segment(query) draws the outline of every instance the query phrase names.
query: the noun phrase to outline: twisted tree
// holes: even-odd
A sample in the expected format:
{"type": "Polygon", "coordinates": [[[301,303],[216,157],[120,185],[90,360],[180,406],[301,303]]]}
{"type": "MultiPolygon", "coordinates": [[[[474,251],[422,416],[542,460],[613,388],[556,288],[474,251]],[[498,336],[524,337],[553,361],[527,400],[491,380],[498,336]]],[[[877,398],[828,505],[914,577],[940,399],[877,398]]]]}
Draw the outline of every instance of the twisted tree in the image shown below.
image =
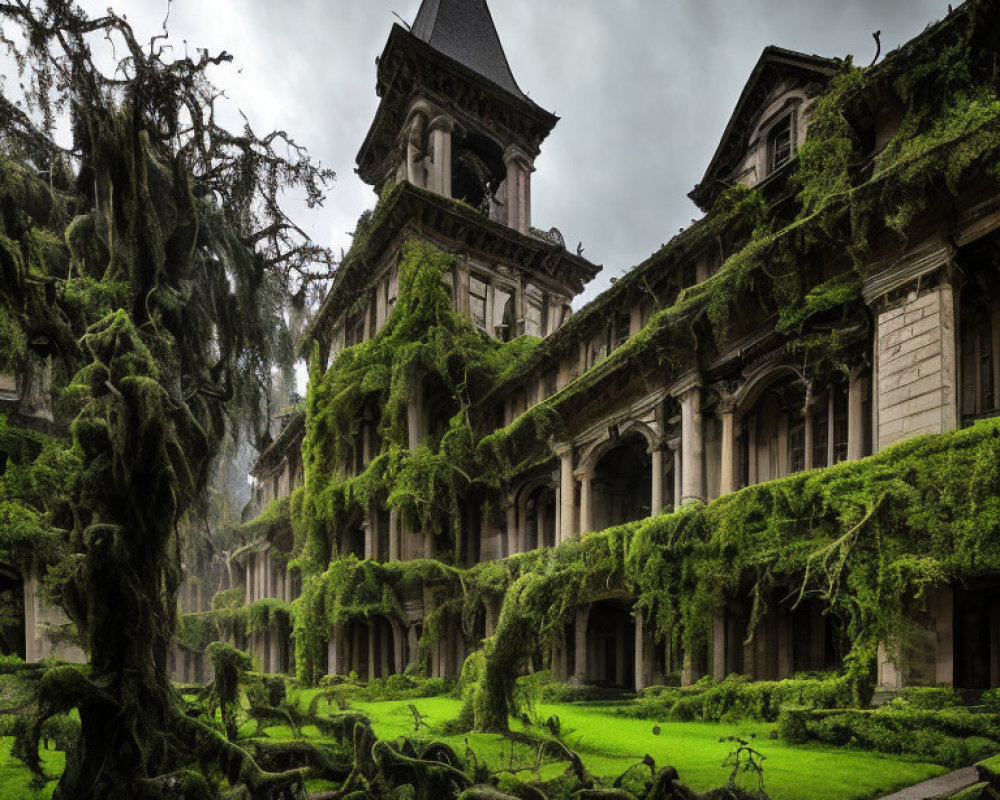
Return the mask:
{"type": "Polygon", "coordinates": [[[19,747],[30,758],[46,718],[76,708],[82,728],[56,792],[56,798],[216,797],[222,785],[252,798],[299,797],[304,790],[300,773],[268,774],[217,729],[184,715],[166,672],[180,574],[178,525],[202,490],[231,412],[238,409],[259,433],[267,416],[265,393],[282,346],[283,301],[317,277],[329,277],[334,262],[291,221],[281,202],[291,188],[315,206],[332,177],[283,131],[259,137],[248,124],[234,133],[217,122],[217,91],[207,79],[208,70],[231,59],[227,53],[178,57],[164,34],[142,45],[125,19],[112,12],[93,19],[68,0],[16,0],[0,4],[3,44],[19,66],[21,92],[0,95],[0,174],[0,321],[4,335],[0,371],[20,369],[53,358],[73,406],[72,449],[78,471],[72,482],[72,520],[65,557],[60,565],[62,602],[80,631],[91,668],[54,668],[40,681],[38,714],[19,747]],[[60,125],[69,125],[72,144],[59,146],[60,125]]]}

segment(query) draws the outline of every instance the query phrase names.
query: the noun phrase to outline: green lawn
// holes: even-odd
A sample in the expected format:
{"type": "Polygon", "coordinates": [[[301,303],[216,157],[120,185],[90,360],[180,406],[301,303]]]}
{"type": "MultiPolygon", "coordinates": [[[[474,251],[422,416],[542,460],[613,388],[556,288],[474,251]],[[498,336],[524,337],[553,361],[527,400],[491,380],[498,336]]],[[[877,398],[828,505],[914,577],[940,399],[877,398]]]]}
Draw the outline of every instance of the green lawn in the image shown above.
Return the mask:
{"type": "MultiPolygon", "coordinates": [[[[10,737],[0,737],[0,800],[47,800],[51,797],[56,784],[52,781],[42,790],[34,790],[30,788],[30,774],[20,761],[11,755],[11,748],[14,740],[10,737]]],[[[42,761],[48,774],[54,776],[61,775],[65,762],[65,755],[61,752],[57,751],[41,750],[42,761]]]]}
{"type": "MultiPolygon", "coordinates": [[[[650,753],[659,765],[673,765],[680,773],[681,779],[700,793],[725,783],[730,772],[722,764],[733,745],[718,740],[729,735],[756,736],[753,745],[765,755],[765,786],[772,800],[867,800],[948,771],[941,766],[857,751],[809,746],[792,746],[769,738],[774,725],[767,723],[728,724],[695,722],[653,722],[617,716],[614,704],[544,704],[537,709],[540,719],[559,715],[564,741],[581,755],[590,772],[604,778],[614,778],[650,753]],[[652,732],[658,726],[659,736],[652,732]]],[[[417,736],[446,741],[462,756],[466,751],[466,739],[478,757],[494,768],[511,760],[511,744],[497,735],[440,736],[434,729],[457,716],[461,702],[447,697],[411,700],[355,703],[355,707],[372,718],[375,734],[384,739],[415,735],[411,703],[424,715],[431,730],[423,728],[417,736]]],[[[54,782],[38,792],[26,789],[29,774],[10,754],[11,738],[0,739],[0,800],[44,800],[51,797],[54,782]]],[[[42,755],[49,774],[58,775],[63,767],[64,754],[45,750],[42,755]]],[[[526,746],[517,746],[512,753],[516,764],[525,765],[534,761],[534,751],[526,746]]],[[[542,768],[543,778],[556,777],[566,765],[550,764],[542,768]]],[[[277,727],[266,730],[273,738],[291,738],[290,729],[277,727]]],[[[297,700],[305,707],[315,691],[297,693],[297,700]]],[[[318,781],[309,783],[312,791],[334,787],[318,781]]],[[[242,732],[249,735],[253,728],[247,725],[242,732]]],[[[514,723],[514,730],[523,730],[521,723],[514,723]]],[[[307,727],[306,735],[319,733],[307,727]]],[[[329,709],[321,703],[320,714],[329,709]]]]}
{"type": "MultiPolygon", "coordinates": [[[[603,777],[615,777],[649,753],[659,765],[674,765],[683,781],[699,792],[725,784],[730,770],[721,766],[733,745],[718,740],[724,736],[757,734],[753,745],[765,755],[765,783],[772,800],[865,800],[949,771],[940,766],[851,750],[788,745],[768,738],[775,725],[767,723],[726,724],[694,722],[654,722],[619,717],[610,706],[600,704],[541,705],[537,711],[542,719],[554,714],[560,717],[565,741],[580,754],[591,773],[603,777]],[[653,733],[654,724],[660,728],[659,736],[653,733]]],[[[356,703],[356,707],[372,718],[375,732],[381,739],[413,734],[413,717],[407,706],[412,702],[432,727],[457,716],[460,702],[446,697],[407,701],[356,703]]],[[[477,755],[494,765],[509,754],[510,746],[499,736],[469,734],[468,742],[477,755]]],[[[437,737],[450,744],[460,754],[465,753],[465,736],[437,737]]],[[[562,769],[553,765],[542,774],[548,778],[562,769]]],[[[521,760],[528,761],[528,752],[518,753],[521,760]]]]}

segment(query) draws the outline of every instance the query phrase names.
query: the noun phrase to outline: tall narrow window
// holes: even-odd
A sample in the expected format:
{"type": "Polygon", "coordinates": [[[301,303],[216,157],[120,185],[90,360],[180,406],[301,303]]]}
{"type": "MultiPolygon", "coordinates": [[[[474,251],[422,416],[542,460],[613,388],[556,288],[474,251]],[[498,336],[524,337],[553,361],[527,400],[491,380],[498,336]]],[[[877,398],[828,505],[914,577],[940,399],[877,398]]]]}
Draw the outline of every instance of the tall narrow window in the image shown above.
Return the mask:
{"type": "Polygon", "coordinates": [[[803,424],[800,424],[790,430],[788,438],[789,458],[789,469],[791,473],[800,472],[805,468],[805,433],[803,424]]]}
{"type": "Polygon", "coordinates": [[[487,284],[474,276],[470,276],[470,310],[473,323],[478,327],[484,329],[486,328],[487,290],[487,284]]]}
{"type": "Polygon", "coordinates": [[[489,332],[499,340],[506,341],[516,336],[515,326],[514,297],[512,292],[495,285],[494,290],[494,299],[492,313],[492,324],[489,332]]]}
{"type": "Polygon", "coordinates": [[[793,156],[791,114],[774,125],[768,135],[769,163],[769,172],[773,172],[789,161],[793,156]]]}

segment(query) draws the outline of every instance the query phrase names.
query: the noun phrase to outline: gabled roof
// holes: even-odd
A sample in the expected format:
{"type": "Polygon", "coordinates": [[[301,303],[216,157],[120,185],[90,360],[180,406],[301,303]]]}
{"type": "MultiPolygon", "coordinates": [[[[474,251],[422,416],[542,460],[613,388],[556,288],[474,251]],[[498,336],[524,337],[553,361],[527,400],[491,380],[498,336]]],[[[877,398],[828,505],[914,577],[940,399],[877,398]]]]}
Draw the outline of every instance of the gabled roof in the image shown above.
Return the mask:
{"type": "Polygon", "coordinates": [[[410,33],[440,52],[489,80],[520,99],[527,99],[518,86],[513,76],[490,12],[485,0],[423,0],[410,33]]]}
{"type": "Polygon", "coordinates": [[[745,85],[716,151],[702,180],[688,195],[703,211],[707,211],[724,188],[721,182],[725,180],[745,153],[748,144],[749,126],[759,111],[765,97],[778,78],[794,75],[824,82],[839,70],[843,63],[841,59],[811,55],[774,46],[765,48],[745,85]]]}

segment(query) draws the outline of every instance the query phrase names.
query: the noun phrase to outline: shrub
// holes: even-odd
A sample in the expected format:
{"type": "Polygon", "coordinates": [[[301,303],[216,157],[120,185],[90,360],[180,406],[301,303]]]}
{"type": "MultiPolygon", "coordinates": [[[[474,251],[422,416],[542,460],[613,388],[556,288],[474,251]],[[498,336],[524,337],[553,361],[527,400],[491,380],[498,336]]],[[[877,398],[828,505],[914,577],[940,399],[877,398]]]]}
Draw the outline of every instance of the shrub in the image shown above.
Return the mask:
{"type": "Polygon", "coordinates": [[[895,708],[918,710],[939,710],[964,706],[960,695],[953,688],[942,686],[940,687],[907,687],[902,690],[901,694],[885,705],[895,708]]]}
{"type": "Polygon", "coordinates": [[[786,707],[779,721],[779,735],[791,743],[814,741],[837,746],[852,746],[894,755],[907,755],[949,766],[959,766],[967,763],[978,755],[996,748],[1000,740],[1000,714],[975,714],[965,710],[951,708],[939,711],[909,710],[888,705],[878,710],[826,710],[786,707]]]}
{"type": "Polygon", "coordinates": [[[701,682],[685,689],[662,687],[646,692],[634,705],[629,715],[653,719],[674,718],[684,721],[697,719],[710,721],[729,720],[742,720],[777,721],[784,707],[811,709],[829,709],[850,706],[852,701],[851,685],[846,677],[819,679],[794,679],[752,682],[741,676],[731,675],[719,683],[701,682]]]}

